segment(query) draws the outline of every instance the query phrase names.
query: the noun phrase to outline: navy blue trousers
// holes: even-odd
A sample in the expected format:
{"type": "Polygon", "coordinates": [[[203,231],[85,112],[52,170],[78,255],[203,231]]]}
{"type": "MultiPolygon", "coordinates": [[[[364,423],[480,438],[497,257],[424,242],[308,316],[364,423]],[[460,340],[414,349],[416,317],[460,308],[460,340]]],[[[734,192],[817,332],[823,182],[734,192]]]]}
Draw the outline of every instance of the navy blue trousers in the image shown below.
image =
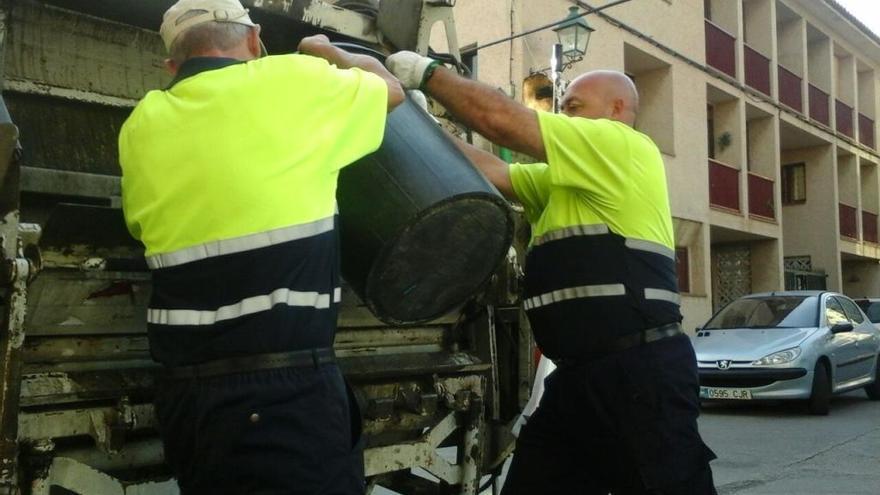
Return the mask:
{"type": "Polygon", "coordinates": [[[365,490],[360,414],[337,365],[330,364],[319,367],[275,369],[198,379],[167,381],[158,387],[155,403],[167,461],[176,474],[182,495],[208,494],[217,495],[362,495],[365,490]]]}
{"type": "Polygon", "coordinates": [[[702,441],[697,426],[699,411],[697,366],[692,345],[686,336],[680,335],[590,360],[562,364],[545,379],[545,392],[538,407],[521,431],[502,495],[536,494],[623,495],[639,494],[666,495],[712,495],[716,494],[709,463],[716,456],[702,441]]]}

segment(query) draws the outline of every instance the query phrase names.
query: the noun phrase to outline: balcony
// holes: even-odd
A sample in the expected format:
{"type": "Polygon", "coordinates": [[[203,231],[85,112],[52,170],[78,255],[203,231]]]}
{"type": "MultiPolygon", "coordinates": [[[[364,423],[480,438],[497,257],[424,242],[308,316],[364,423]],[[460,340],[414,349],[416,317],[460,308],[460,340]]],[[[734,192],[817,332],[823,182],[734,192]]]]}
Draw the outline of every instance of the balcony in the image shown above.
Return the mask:
{"type": "Polygon", "coordinates": [[[818,122],[827,126],[830,125],[829,102],[829,95],[812,84],[809,87],[809,108],[810,118],[818,122]]]}
{"type": "Polygon", "coordinates": [[[751,47],[745,44],[744,51],[745,73],[745,81],[748,86],[761,92],[769,96],[771,92],[770,73],[770,59],[751,47]]]}
{"type": "Polygon", "coordinates": [[[775,219],[774,184],[774,180],[749,172],[748,175],[748,187],[749,209],[749,214],[767,219],[775,219]]]}
{"type": "Polygon", "coordinates": [[[841,203],[839,203],[839,213],[840,235],[854,240],[858,240],[857,215],[857,208],[841,203]]]}
{"type": "Polygon", "coordinates": [[[740,211],[739,175],[740,171],[737,169],[710,159],[709,161],[710,205],[738,212],[740,211]]]}
{"type": "Polygon", "coordinates": [[[854,132],[852,120],[853,116],[853,108],[840,100],[836,100],[835,110],[836,114],[836,130],[840,133],[851,138],[854,138],[854,132]]]}
{"type": "Polygon", "coordinates": [[[860,113],[859,116],[859,141],[866,146],[873,149],[875,148],[874,121],[865,115],[860,113]]]}
{"type": "Polygon", "coordinates": [[[706,61],[708,65],[732,77],[736,78],[736,51],[735,47],[736,43],[736,37],[730,34],[707,19],[705,21],[706,61]]]}
{"type": "Polygon", "coordinates": [[[867,211],[862,210],[862,220],[863,240],[867,242],[878,243],[878,215],[867,211]]]}
{"type": "Polygon", "coordinates": [[[789,107],[798,112],[803,112],[802,84],[802,79],[798,76],[784,67],[780,65],[778,69],[779,101],[789,107]]]}

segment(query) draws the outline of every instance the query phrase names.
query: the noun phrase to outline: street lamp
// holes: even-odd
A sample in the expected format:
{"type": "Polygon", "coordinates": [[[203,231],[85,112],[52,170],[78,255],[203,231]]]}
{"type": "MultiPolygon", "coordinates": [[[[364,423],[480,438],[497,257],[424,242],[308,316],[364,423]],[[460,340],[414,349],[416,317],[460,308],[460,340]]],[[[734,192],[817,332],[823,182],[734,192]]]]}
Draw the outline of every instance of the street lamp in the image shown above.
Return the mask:
{"type": "Polygon", "coordinates": [[[557,33],[559,42],[552,46],[550,74],[553,87],[553,112],[559,112],[560,97],[563,91],[562,70],[583,59],[586,52],[591,33],[594,31],[579,12],[577,6],[570,6],[568,15],[552,29],[557,33]]]}
{"type": "Polygon", "coordinates": [[[568,16],[552,29],[557,33],[559,42],[562,46],[562,53],[568,61],[565,65],[569,65],[582,59],[586,52],[590,37],[594,30],[579,12],[578,6],[570,6],[568,16]]]}

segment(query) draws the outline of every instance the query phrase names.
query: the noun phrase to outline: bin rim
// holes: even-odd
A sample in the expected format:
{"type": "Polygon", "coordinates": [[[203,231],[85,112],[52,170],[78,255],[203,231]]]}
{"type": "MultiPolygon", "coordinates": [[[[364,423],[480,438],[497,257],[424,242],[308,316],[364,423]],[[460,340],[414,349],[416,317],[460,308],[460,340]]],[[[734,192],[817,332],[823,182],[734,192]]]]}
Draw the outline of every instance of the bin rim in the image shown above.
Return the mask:
{"type": "Polygon", "coordinates": [[[514,237],[515,223],[513,211],[507,200],[497,194],[479,191],[458,194],[444,199],[419,212],[412,217],[410,221],[387,241],[374,259],[367,276],[365,288],[365,303],[376,318],[387,324],[397,326],[422,324],[440,318],[470,300],[486,286],[495,274],[511,245],[514,237]],[[473,289],[457,304],[418,319],[406,320],[383,314],[376,306],[373,299],[369,296],[379,277],[376,277],[378,267],[385,265],[390,257],[392,248],[396,247],[398,241],[420,223],[422,219],[445,207],[447,204],[463,200],[464,199],[478,199],[493,203],[503,212],[505,221],[504,238],[498,253],[491,258],[498,260],[497,264],[487,274],[483,280],[475,284],[473,289]]]}

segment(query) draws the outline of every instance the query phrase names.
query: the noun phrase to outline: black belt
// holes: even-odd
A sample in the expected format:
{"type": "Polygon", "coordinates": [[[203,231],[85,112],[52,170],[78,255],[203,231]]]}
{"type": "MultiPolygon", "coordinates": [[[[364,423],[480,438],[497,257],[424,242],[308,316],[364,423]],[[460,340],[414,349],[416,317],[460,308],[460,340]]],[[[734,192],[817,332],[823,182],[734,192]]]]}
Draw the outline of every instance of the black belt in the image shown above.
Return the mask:
{"type": "Polygon", "coordinates": [[[225,375],[245,372],[285,368],[320,367],[318,366],[335,362],[335,354],[333,348],[317,348],[315,349],[278,353],[248,355],[211,361],[196,365],[166,368],[164,376],[169,379],[189,379],[225,375]]]}
{"type": "Polygon", "coordinates": [[[618,352],[667,338],[683,334],[683,331],[679,323],[672,323],[636,332],[619,337],[604,345],[599,348],[593,350],[588,357],[566,357],[552,360],[558,366],[573,365],[579,363],[594,360],[602,357],[614,352],[618,352]]]}
{"type": "Polygon", "coordinates": [[[683,333],[682,329],[679,323],[671,323],[630,334],[619,337],[612,342],[610,350],[616,351],[620,351],[664,339],[665,338],[677,336],[683,333]]]}

